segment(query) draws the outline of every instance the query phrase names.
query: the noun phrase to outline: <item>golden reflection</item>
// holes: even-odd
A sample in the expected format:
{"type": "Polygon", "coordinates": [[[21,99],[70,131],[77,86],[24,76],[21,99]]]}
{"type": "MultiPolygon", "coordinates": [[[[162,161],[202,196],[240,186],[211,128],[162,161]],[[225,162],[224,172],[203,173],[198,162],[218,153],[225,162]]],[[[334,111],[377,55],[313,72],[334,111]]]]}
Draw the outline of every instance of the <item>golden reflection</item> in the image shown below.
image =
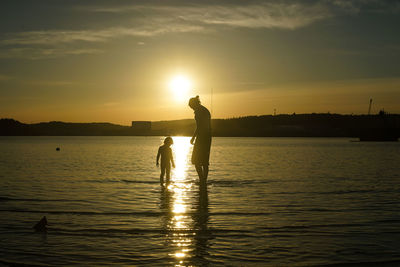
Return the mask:
{"type": "MultiPolygon", "coordinates": [[[[173,180],[176,182],[185,180],[188,167],[188,163],[189,153],[191,146],[189,140],[191,140],[187,137],[174,137],[174,143],[173,147],[175,163],[176,166],[173,172],[173,180]]],[[[180,186],[184,186],[183,184],[180,186]]]]}
{"type": "Polygon", "coordinates": [[[186,257],[184,256],[186,255],[182,252],[177,252],[176,254],[175,252],[175,257],[180,258],[186,257]]]}
{"type": "Polygon", "coordinates": [[[188,161],[190,154],[191,147],[189,138],[185,137],[174,137],[174,143],[173,148],[175,164],[176,166],[171,175],[171,182],[166,190],[171,194],[170,202],[169,206],[170,208],[169,212],[171,215],[167,224],[167,234],[173,247],[175,252],[170,254],[170,256],[178,261],[176,266],[181,266],[185,261],[190,251],[189,247],[193,244],[193,239],[188,232],[190,225],[193,225],[192,218],[188,214],[190,201],[190,194],[192,190],[193,184],[187,181],[187,173],[189,166],[188,161]]]}
{"type": "Polygon", "coordinates": [[[190,138],[186,137],[173,137],[174,141],[173,149],[176,168],[172,172],[170,185],[166,188],[162,187],[160,208],[165,211],[166,216],[164,223],[168,245],[173,249],[168,255],[174,260],[173,264],[176,266],[190,266],[197,263],[204,263],[205,250],[208,245],[208,241],[203,239],[203,234],[208,235],[207,229],[208,213],[208,198],[198,191],[208,194],[206,189],[197,191],[197,187],[188,176],[188,172],[190,165],[190,154],[192,147],[190,144],[190,138]],[[201,238],[197,233],[202,234],[201,238]],[[198,245],[203,248],[197,248],[198,245]],[[196,196],[200,197],[197,200],[196,196]]]}

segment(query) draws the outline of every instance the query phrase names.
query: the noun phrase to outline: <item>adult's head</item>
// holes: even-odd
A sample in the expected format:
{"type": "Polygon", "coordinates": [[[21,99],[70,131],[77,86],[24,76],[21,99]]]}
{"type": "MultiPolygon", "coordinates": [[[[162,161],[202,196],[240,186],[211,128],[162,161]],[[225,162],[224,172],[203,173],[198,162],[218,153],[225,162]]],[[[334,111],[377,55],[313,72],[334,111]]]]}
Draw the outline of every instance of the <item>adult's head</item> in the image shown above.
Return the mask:
{"type": "Polygon", "coordinates": [[[190,98],[189,102],[188,103],[189,107],[190,107],[195,110],[196,108],[200,106],[200,100],[198,94],[196,97],[190,98]]]}

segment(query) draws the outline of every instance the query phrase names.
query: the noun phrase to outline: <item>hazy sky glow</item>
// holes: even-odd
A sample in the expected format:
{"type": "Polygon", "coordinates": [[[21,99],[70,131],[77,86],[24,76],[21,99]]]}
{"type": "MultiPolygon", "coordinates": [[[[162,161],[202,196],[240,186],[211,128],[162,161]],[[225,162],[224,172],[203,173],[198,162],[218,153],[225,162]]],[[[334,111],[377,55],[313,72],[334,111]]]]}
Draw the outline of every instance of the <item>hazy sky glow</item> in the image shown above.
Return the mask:
{"type": "Polygon", "coordinates": [[[213,88],[213,118],[223,118],[237,116],[271,114],[275,108],[278,113],[299,113],[322,112],[359,114],[368,112],[369,97],[374,99],[374,113],[382,108],[393,113],[400,113],[400,1],[363,0],[285,1],[128,1],[63,0],[36,1],[4,0],[0,12],[0,118],[9,117],[25,122],[34,122],[56,120],[75,122],[109,122],[129,125],[131,120],[171,120],[193,117],[192,112],[187,106],[187,99],[179,98],[171,88],[171,81],[180,75],[190,80],[189,95],[199,95],[204,104],[210,108],[210,93],[213,88]]]}

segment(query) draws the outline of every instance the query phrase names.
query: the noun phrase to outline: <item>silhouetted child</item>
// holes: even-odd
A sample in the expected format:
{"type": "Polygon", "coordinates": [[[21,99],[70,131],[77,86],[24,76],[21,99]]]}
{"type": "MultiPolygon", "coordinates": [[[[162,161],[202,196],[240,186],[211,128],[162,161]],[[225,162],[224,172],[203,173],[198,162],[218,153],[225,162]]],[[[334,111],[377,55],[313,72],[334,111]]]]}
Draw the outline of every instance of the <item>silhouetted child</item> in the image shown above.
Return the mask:
{"type": "Polygon", "coordinates": [[[173,139],[170,137],[166,137],[163,145],[159,147],[157,155],[156,164],[158,167],[159,165],[159,159],[161,155],[161,169],[160,180],[160,184],[163,185],[164,181],[164,175],[166,175],[166,184],[168,185],[170,181],[170,178],[171,162],[173,167],[175,168],[175,164],[173,159],[172,150],[170,146],[173,144],[173,139]]]}

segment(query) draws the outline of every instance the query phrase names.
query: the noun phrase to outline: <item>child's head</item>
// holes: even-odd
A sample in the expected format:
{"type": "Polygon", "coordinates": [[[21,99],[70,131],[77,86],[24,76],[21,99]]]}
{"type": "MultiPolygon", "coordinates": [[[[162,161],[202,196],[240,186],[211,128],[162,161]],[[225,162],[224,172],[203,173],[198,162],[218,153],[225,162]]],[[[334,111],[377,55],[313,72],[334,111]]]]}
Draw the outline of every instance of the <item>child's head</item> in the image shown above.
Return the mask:
{"type": "Polygon", "coordinates": [[[164,144],[169,146],[173,144],[173,139],[172,138],[168,136],[168,137],[165,138],[164,143],[164,144]]]}

